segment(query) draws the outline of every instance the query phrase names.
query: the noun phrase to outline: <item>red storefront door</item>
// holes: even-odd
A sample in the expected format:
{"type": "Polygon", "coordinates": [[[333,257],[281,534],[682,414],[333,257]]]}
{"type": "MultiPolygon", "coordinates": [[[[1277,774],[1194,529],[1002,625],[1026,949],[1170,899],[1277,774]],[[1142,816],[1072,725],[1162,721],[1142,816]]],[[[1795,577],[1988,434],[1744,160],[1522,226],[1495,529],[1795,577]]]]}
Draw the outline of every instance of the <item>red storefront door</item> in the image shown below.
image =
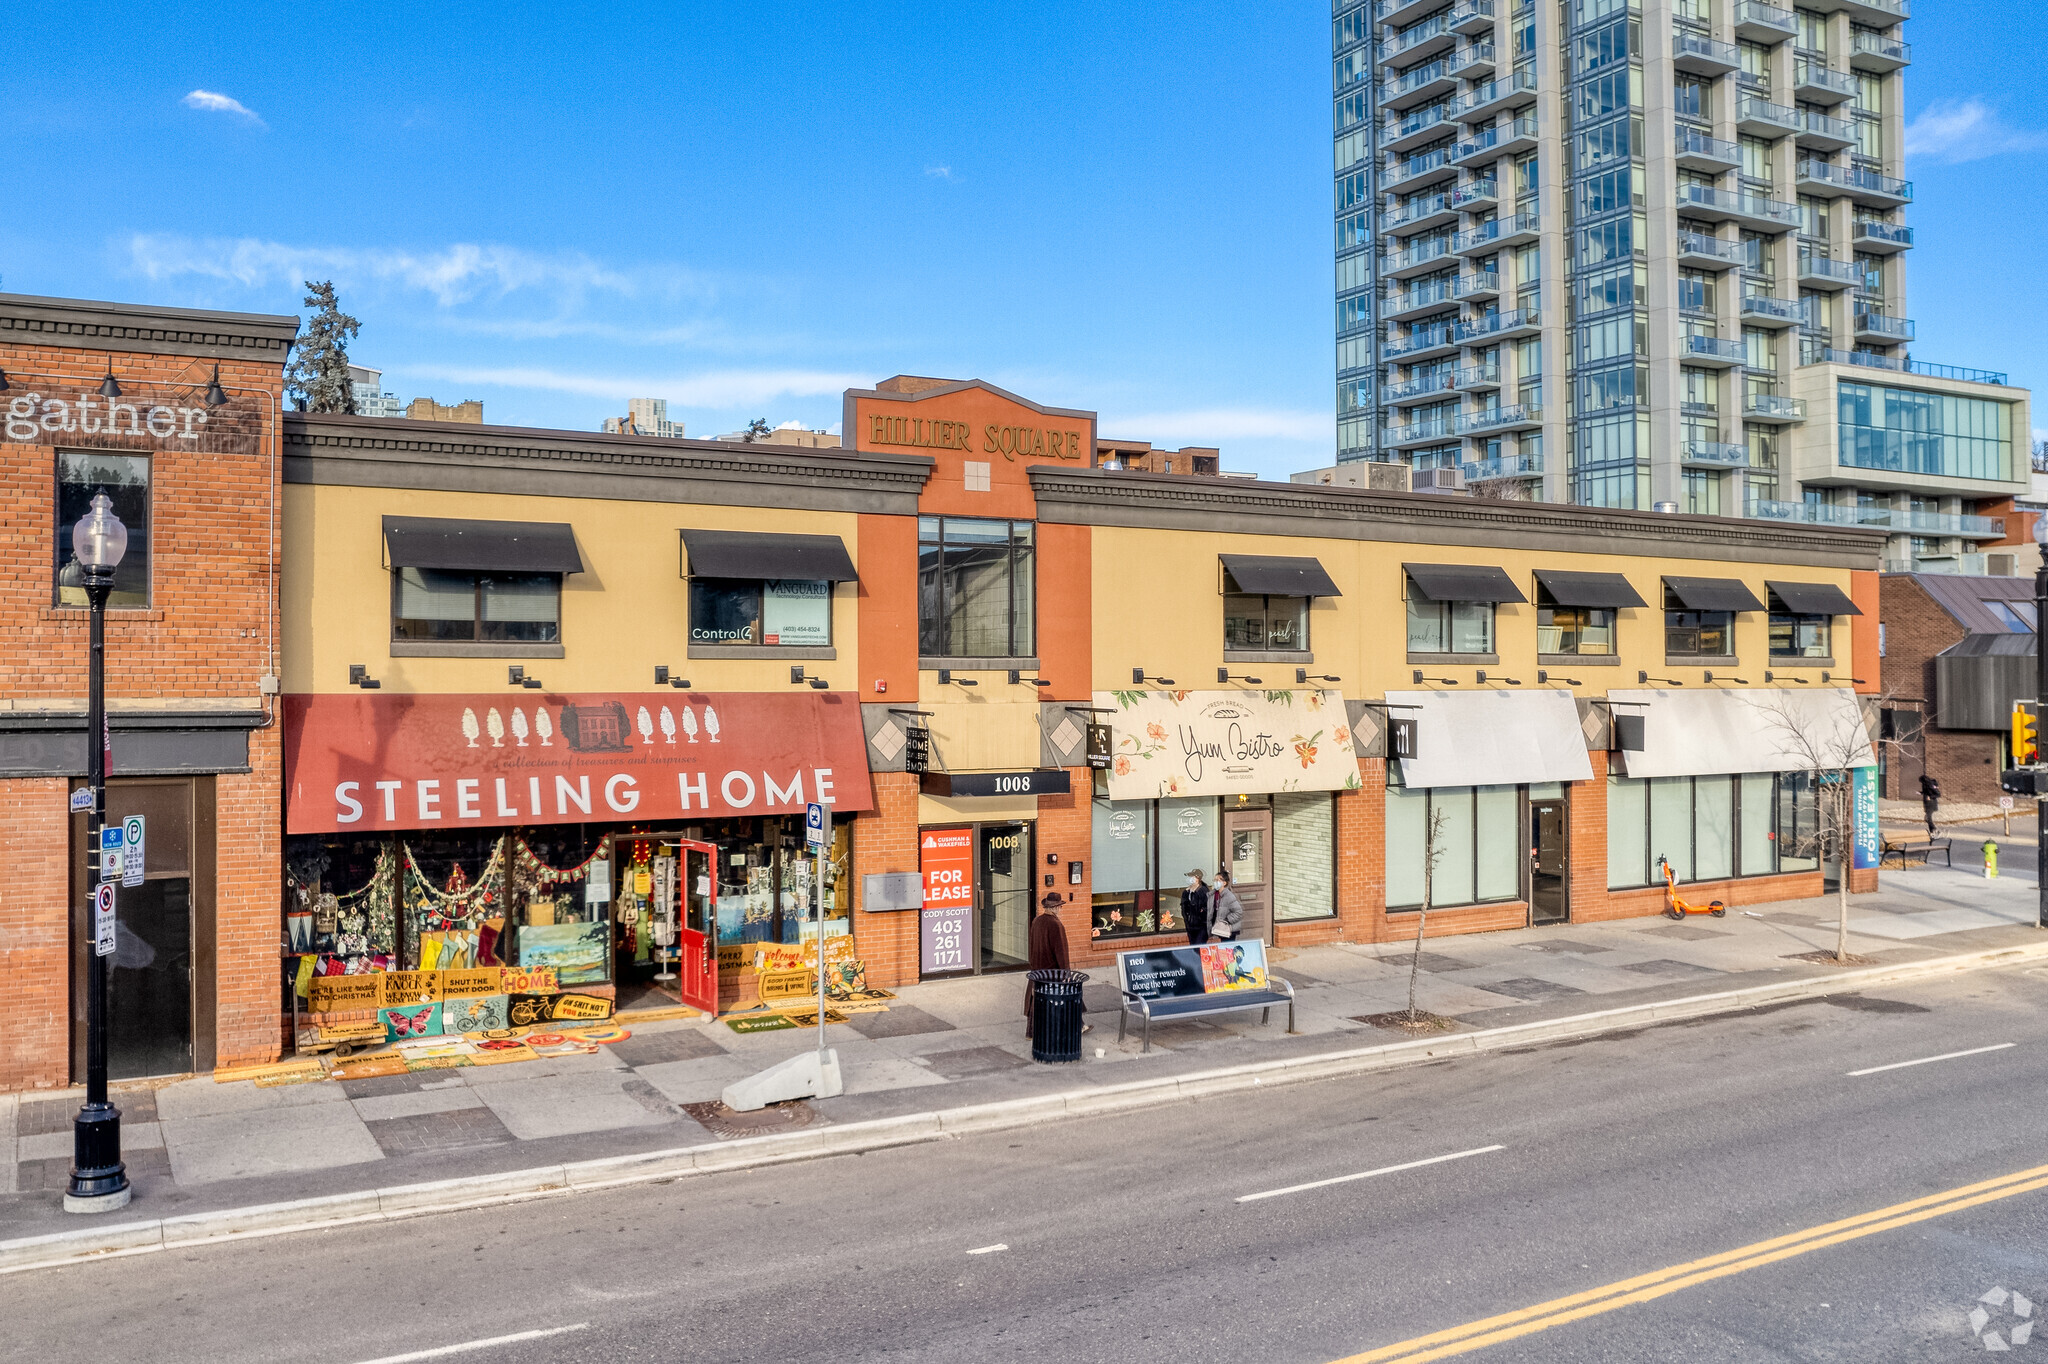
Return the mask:
{"type": "Polygon", "coordinates": [[[678,847],[682,877],[679,892],[682,910],[678,926],[678,992],[683,1003],[700,1009],[715,1017],[719,1010],[715,913],[715,875],[718,850],[711,844],[683,840],[678,847]]]}

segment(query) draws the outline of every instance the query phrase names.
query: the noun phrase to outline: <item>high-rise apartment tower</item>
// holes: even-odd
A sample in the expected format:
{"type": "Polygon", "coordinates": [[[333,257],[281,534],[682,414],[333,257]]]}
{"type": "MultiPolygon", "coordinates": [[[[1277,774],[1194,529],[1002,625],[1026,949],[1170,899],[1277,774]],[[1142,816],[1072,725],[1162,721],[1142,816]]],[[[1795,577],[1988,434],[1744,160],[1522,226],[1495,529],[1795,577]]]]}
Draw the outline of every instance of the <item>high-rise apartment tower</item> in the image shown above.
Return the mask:
{"type": "Polygon", "coordinates": [[[1915,360],[1903,278],[1913,187],[1902,178],[1906,0],[1820,0],[1792,9],[1747,0],[1336,0],[1334,24],[1338,457],[1458,471],[1496,493],[1545,500],[1892,528],[1887,557],[1928,567],[1969,566],[1975,547],[2003,534],[1997,513],[2027,489],[2028,398],[2000,375],[1915,360]]]}

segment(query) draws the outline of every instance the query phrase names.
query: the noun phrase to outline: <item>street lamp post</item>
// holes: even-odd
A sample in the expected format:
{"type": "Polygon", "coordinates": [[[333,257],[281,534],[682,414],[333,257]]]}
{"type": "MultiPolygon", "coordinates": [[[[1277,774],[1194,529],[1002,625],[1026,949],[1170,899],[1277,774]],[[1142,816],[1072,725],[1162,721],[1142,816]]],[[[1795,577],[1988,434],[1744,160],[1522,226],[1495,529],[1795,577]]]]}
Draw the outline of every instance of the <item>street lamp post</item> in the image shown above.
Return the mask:
{"type": "MultiPolygon", "coordinates": [[[[2035,575],[2036,724],[2044,716],[2048,716],[2048,649],[2042,645],[2041,631],[2048,628],[2048,513],[2040,513],[2035,516],[2033,535],[2041,554],[2041,561],[2035,575]]],[[[2048,803],[2039,787],[2041,768],[2035,768],[2037,816],[2037,925],[2048,929],[2048,803]]]]}
{"type": "MultiPolygon", "coordinates": [[[[108,954],[111,950],[111,934],[100,931],[97,902],[87,921],[94,926],[94,946],[87,968],[87,1081],[85,1102],[74,1120],[74,1161],[64,1203],[67,1212],[101,1212],[126,1206],[131,1192],[121,1155],[119,1112],[108,1099],[108,954]]],[[[114,571],[126,552],[128,533],[103,491],[93,496],[88,514],[73,525],[72,553],[82,571],[90,612],[87,784],[91,795],[87,843],[87,895],[94,896],[103,882],[101,840],[105,818],[108,739],[104,700],[104,610],[114,582],[114,571]]]]}

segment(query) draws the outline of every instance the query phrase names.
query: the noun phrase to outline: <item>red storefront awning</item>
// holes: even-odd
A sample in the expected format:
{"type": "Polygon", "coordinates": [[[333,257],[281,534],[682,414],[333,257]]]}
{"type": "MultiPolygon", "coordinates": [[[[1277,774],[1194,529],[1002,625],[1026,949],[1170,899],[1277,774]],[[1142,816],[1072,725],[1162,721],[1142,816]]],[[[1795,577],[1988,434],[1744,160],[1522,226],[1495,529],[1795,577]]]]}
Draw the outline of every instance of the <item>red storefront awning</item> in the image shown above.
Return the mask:
{"type": "Polygon", "coordinates": [[[663,691],[651,694],[507,695],[292,695],[283,699],[288,834],[585,822],[644,822],[801,812],[814,799],[844,814],[873,808],[859,704],[852,693],[761,694],[663,691]]]}

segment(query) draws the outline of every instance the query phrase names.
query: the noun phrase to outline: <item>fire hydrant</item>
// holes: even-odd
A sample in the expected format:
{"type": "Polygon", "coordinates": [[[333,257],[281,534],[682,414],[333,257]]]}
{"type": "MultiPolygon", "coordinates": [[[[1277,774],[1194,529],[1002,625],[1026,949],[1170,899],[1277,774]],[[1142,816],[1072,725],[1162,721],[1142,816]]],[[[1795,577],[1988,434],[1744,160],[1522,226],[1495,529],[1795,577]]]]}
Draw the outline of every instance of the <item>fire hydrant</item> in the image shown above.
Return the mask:
{"type": "Polygon", "coordinates": [[[1998,843],[1994,840],[1987,840],[1983,845],[1985,875],[1986,879],[1995,879],[1998,875],[1998,843]]]}

